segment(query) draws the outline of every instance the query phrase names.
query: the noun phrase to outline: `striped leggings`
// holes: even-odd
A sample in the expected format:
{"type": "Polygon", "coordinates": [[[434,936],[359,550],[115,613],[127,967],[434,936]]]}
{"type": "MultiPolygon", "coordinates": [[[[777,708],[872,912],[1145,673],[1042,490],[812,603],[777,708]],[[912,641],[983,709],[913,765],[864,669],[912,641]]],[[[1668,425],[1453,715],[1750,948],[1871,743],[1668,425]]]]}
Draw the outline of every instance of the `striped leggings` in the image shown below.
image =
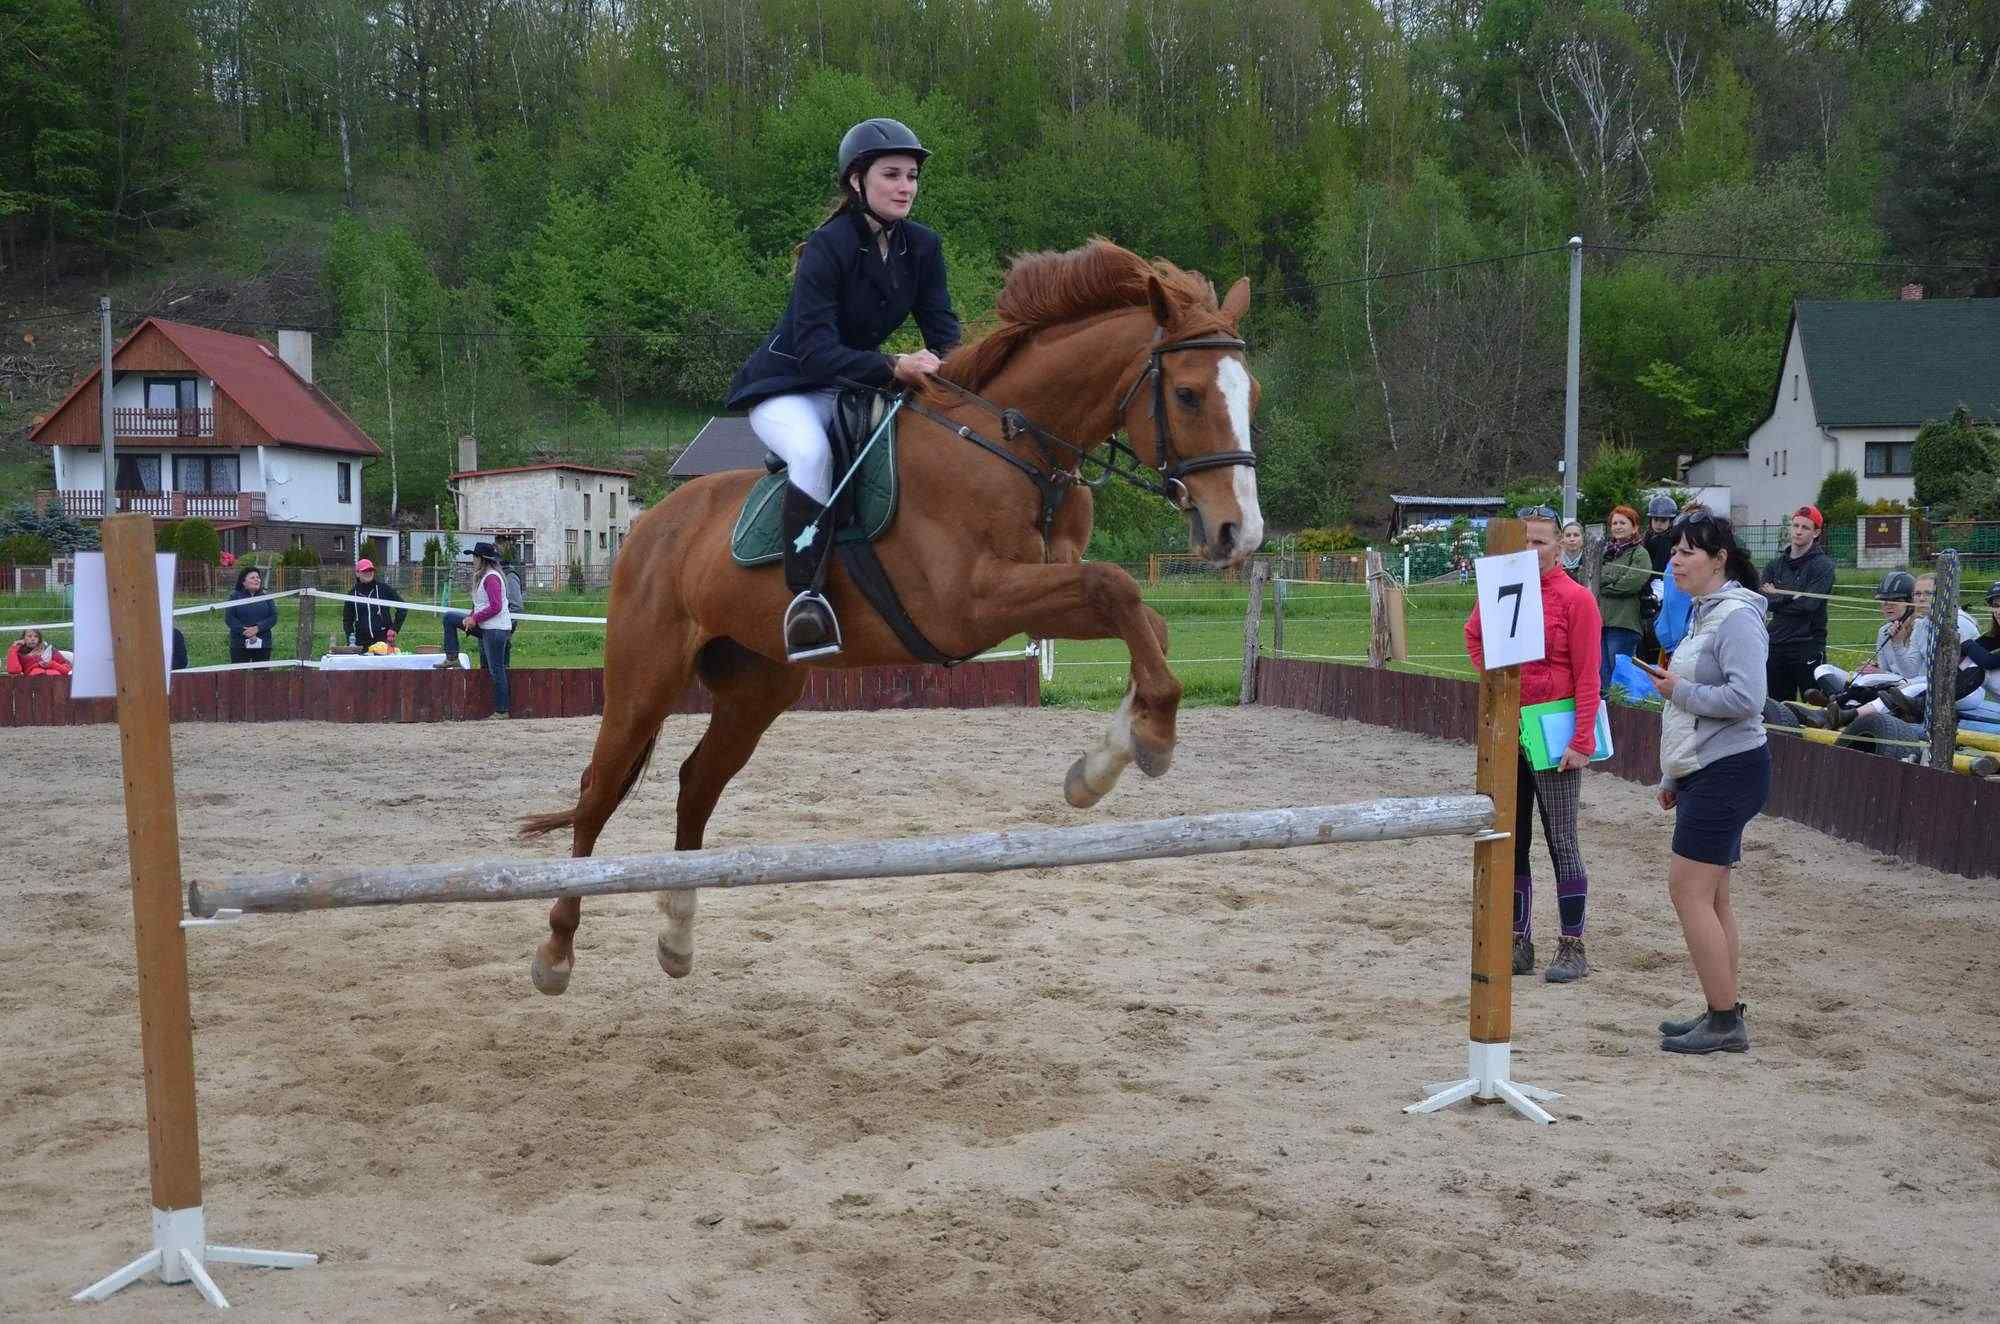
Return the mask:
{"type": "Polygon", "coordinates": [[[1544,835],[1555,873],[1562,936],[1581,937],[1584,930],[1588,885],[1577,833],[1583,771],[1533,771],[1524,753],[1518,757],[1516,818],[1514,836],[1515,860],[1514,934],[1524,938],[1532,938],[1532,879],[1530,861],[1535,806],[1539,807],[1544,835]]]}

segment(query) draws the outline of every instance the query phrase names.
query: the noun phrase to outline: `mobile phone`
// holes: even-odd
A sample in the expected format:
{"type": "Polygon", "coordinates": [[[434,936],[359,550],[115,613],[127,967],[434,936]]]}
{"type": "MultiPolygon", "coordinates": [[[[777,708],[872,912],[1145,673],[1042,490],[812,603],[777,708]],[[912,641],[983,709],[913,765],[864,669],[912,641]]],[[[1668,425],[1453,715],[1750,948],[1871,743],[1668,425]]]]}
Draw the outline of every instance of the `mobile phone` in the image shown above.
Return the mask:
{"type": "Polygon", "coordinates": [[[1654,664],[1640,659],[1635,656],[1632,661],[1649,674],[1660,676],[1668,674],[1666,670],[1654,664]]]}

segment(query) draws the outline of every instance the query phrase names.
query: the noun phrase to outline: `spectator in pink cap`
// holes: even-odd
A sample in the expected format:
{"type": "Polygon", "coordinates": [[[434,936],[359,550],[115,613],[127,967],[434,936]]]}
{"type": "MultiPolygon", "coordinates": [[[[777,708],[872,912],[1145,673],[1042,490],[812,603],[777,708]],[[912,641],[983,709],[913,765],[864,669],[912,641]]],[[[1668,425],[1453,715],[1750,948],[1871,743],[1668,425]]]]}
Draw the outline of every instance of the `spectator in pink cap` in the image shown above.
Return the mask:
{"type": "Polygon", "coordinates": [[[393,647],[407,616],[407,607],[385,605],[404,601],[393,587],[378,579],[373,561],[363,557],[355,564],[355,583],[347,590],[350,598],[371,600],[367,602],[349,601],[343,604],[343,625],[350,644],[365,649],[380,641],[393,647]]]}

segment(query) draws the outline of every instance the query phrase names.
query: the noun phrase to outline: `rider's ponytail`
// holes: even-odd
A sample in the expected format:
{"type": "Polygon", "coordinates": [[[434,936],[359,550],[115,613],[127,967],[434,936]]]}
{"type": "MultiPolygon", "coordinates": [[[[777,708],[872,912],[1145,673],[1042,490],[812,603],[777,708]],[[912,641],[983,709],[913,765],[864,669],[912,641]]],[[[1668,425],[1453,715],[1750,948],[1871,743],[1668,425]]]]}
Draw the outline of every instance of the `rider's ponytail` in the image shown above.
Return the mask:
{"type": "MultiPolygon", "coordinates": [[[[851,195],[837,194],[829,199],[821,217],[814,227],[815,231],[854,205],[854,199],[851,195]]],[[[793,261],[790,274],[796,278],[799,263],[808,241],[802,240],[793,249],[793,261]]]]}

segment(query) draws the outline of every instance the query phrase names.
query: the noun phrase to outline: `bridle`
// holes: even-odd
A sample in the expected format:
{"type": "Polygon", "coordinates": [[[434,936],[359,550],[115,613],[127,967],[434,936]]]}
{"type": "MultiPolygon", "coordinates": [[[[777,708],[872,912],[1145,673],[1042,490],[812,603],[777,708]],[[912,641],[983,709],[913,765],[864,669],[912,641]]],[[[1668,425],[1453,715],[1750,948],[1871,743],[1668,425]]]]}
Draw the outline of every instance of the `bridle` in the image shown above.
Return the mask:
{"type": "MultiPolygon", "coordinates": [[[[1122,421],[1135,396],[1150,378],[1153,384],[1153,411],[1156,459],[1152,467],[1159,476],[1158,484],[1141,483],[1185,512],[1192,508],[1192,500],[1182,480],[1188,474],[1229,466],[1256,466],[1255,454],[1247,450],[1223,451],[1182,460],[1175,455],[1171,441],[1162,358],[1168,353],[1207,349],[1247,351],[1247,342],[1235,337],[1209,336],[1156,344],[1149,351],[1147,366],[1135,379],[1121,399],[1116,413],[1122,421]]],[[[1114,460],[1121,452],[1130,456],[1135,463],[1141,463],[1135,451],[1114,438],[1109,439],[1114,460]]]]}
{"type": "Polygon", "coordinates": [[[891,398],[900,395],[901,407],[926,418],[1022,472],[1037,489],[1041,500],[1039,531],[1047,548],[1062,503],[1077,484],[1100,490],[1114,477],[1166,500],[1199,523],[1200,514],[1182,479],[1189,474],[1227,466],[1255,466],[1255,455],[1244,449],[1180,459],[1173,451],[1167,417],[1162,356],[1196,348],[1247,351],[1247,342],[1236,337],[1210,336],[1157,344],[1163,332],[1157,330],[1145,366],[1120,400],[1116,416],[1121,423],[1140,389],[1150,377],[1154,384],[1155,462],[1149,465],[1114,433],[1105,439],[1108,457],[1092,455],[1092,447],[1079,445],[1044,428],[1014,408],[1002,406],[941,375],[930,379],[997,418],[1006,442],[1025,435],[1037,443],[1047,470],[1038,467],[995,441],[918,401],[915,391],[894,392],[845,380],[840,384],[867,389],[891,398]],[[1098,467],[1095,477],[1084,476],[1084,465],[1098,467]]]}

